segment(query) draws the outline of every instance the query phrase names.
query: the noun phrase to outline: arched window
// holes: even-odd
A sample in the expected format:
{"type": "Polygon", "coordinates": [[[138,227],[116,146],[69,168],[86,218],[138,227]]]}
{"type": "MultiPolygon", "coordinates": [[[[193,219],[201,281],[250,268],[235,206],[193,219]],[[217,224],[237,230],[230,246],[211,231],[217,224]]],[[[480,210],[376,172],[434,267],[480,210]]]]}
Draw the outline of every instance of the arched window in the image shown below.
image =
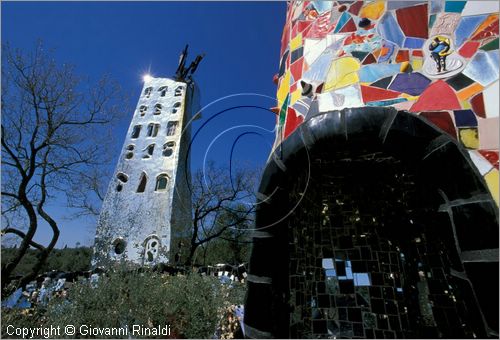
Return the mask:
{"type": "Polygon", "coordinates": [[[175,89],[174,96],[182,96],[182,92],[183,88],[182,86],[179,86],[175,89]]]}
{"type": "Polygon", "coordinates": [[[126,241],[122,238],[121,237],[116,239],[112,243],[115,254],[119,255],[123,253],[126,249],[126,241]]]}
{"type": "Polygon", "coordinates": [[[155,123],[151,123],[148,125],[147,136],[148,137],[156,137],[158,133],[160,126],[160,124],[155,123]]]}
{"type": "Polygon", "coordinates": [[[172,111],[172,115],[173,114],[177,113],[178,109],[181,105],[181,102],[176,102],[173,107],[172,111]]]}
{"type": "Polygon", "coordinates": [[[164,157],[170,157],[173,153],[175,145],[175,142],[171,141],[166,143],[165,143],[163,147],[163,153],[162,153],[164,157]]]}
{"type": "Polygon", "coordinates": [[[138,138],[140,134],[141,128],[143,126],[139,125],[135,125],[133,128],[133,129],[132,133],[131,138],[138,138]]]}
{"type": "Polygon", "coordinates": [[[128,176],[125,174],[121,172],[118,172],[116,176],[118,180],[124,183],[126,183],[128,180],[128,176]]]}
{"type": "Polygon", "coordinates": [[[144,151],[143,156],[142,158],[145,159],[150,158],[153,154],[155,145],[154,143],[149,145],[142,151],[144,151]]]}
{"type": "Polygon", "coordinates": [[[121,172],[118,172],[116,176],[118,180],[118,183],[116,187],[116,191],[118,192],[122,191],[123,187],[123,184],[127,182],[128,180],[128,176],[125,174],[121,172]]]}
{"type": "Polygon", "coordinates": [[[161,114],[162,106],[161,104],[156,104],[155,107],[154,115],[158,115],[161,114]]]}
{"type": "Polygon", "coordinates": [[[145,89],[144,94],[146,98],[149,98],[153,89],[152,87],[149,87],[145,89]]]}
{"type": "Polygon", "coordinates": [[[133,153],[134,147],[134,146],[135,145],[131,144],[126,147],[127,153],[125,154],[125,158],[128,159],[129,159],[133,158],[134,152],[133,153]]]}
{"type": "Polygon", "coordinates": [[[143,193],[145,190],[147,183],[147,174],[144,172],[142,172],[139,182],[138,188],[137,189],[137,193],[143,193]]]}
{"type": "Polygon", "coordinates": [[[161,174],[157,176],[156,182],[155,191],[162,191],[167,189],[168,183],[168,179],[169,179],[167,174],[161,174]]]}
{"type": "Polygon", "coordinates": [[[167,91],[168,91],[168,87],[167,86],[163,86],[159,88],[158,91],[159,93],[160,91],[160,96],[163,97],[165,96],[167,91]]]}
{"type": "Polygon", "coordinates": [[[172,122],[168,122],[167,127],[167,136],[171,136],[175,135],[176,131],[176,130],[178,123],[177,121],[170,121],[172,122]]]}
{"type": "Polygon", "coordinates": [[[141,117],[145,115],[147,111],[147,106],[145,105],[141,105],[139,109],[139,112],[141,117]]]}

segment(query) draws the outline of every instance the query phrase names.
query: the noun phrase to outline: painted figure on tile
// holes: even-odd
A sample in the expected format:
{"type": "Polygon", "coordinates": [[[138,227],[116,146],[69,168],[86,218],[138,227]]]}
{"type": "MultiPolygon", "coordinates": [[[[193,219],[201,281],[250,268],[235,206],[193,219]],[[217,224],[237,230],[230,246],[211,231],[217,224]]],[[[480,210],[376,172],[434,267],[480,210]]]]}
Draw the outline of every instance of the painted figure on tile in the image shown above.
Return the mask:
{"type": "Polygon", "coordinates": [[[450,42],[448,38],[440,36],[436,36],[429,46],[429,50],[431,50],[431,56],[437,64],[437,72],[446,71],[446,57],[452,52],[450,49],[450,42]]]}

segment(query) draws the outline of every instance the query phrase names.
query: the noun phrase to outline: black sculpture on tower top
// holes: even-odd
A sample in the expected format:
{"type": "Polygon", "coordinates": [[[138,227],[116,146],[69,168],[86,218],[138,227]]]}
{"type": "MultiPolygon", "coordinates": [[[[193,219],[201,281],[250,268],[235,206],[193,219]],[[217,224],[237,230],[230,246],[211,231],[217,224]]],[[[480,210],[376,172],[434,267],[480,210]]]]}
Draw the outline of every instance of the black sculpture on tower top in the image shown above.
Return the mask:
{"type": "Polygon", "coordinates": [[[197,69],[198,65],[205,55],[205,54],[198,55],[192,63],[186,68],[185,66],[188,53],[188,45],[186,45],[184,49],[180,55],[178,67],[175,74],[175,80],[180,81],[190,80],[192,76],[197,69]]]}

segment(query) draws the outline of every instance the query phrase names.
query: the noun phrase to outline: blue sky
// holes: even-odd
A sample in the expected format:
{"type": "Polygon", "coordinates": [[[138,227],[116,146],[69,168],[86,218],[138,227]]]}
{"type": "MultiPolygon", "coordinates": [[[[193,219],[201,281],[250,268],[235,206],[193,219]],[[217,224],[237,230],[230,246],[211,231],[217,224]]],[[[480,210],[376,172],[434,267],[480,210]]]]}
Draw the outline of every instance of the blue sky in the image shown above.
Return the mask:
{"type": "MultiPolygon", "coordinates": [[[[116,160],[119,154],[131,116],[142,87],[142,76],[148,72],[157,77],[167,77],[174,74],[180,53],[186,43],[190,45],[189,63],[199,52],[206,54],[194,76],[200,88],[202,106],[209,105],[203,112],[203,119],[196,122],[193,127],[193,133],[208,119],[222,110],[239,105],[253,105],[268,108],[276,105],[274,99],[276,87],[271,79],[278,69],[280,40],[286,12],[286,2],[2,2],[2,43],[8,42],[14,47],[28,50],[33,49],[38,39],[42,39],[45,47],[55,49],[54,55],[57,61],[75,65],[77,74],[89,76],[93,80],[99,79],[103,74],[108,74],[120,84],[125,93],[130,95],[130,106],[126,117],[113,132],[116,138],[116,160]],[[240,93],[255,93],[260,95],[239,95],[208,105],[221,98],[240,93]]],[[[239,140],[235,150],[235,161],[246,162],[261,166],[265,163],[273,141],[275,116],[268,111],[244,108],[228,111],[210,122],[200,133],[194,143],[191,166],[195,169],[201,166],[208,146],[216,136],[225,131],[231,129],[213,144],[206,157],[224,165],[228,164],[230,146],[240,133],[252,131],[261,135],[247,134],[239,140]],[[240,125],[256,125],[256,128],[236,127],[240,125]]],[[[62,220],[59,246],[92,243],[95,229],[95,221],[91,219],[62,220]]],[[[60,219],[63,215],[63,204],[50,207],[60,219]]],[[[48,235],[42,228],[36,240],[44,243],[48,242],[48,235]]]]}

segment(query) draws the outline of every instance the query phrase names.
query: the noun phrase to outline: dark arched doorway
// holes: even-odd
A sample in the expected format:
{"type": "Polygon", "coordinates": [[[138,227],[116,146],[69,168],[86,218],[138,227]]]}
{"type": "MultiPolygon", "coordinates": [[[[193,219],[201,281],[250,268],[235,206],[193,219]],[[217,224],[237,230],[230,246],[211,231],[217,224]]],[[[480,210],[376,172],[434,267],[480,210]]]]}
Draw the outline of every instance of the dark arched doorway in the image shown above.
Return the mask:
{"type": "Polygon", "coordinates": [[[483,337],[498,335],[498,210],[484,182],[465,151],[450,137],[418,116],[390,108],[358,108],[319,114],[305,122],[275,150],[265,170],[259,191],[259,203],[248,280],[248,291],[245,309],[245,330],[248,337],[348,338],[483,337]]]}

